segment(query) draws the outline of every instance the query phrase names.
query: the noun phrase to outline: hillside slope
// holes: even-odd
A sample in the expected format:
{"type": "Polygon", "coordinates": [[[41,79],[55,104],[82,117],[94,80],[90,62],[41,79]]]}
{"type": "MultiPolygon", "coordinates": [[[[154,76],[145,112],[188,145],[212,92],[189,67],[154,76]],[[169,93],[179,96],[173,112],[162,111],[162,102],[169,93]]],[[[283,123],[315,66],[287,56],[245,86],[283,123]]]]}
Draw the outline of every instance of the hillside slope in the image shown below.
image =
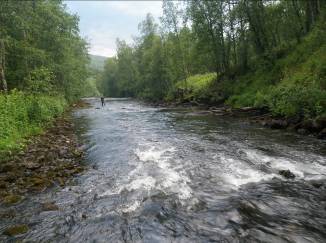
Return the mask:
{"type": "Polygon", "coordinates": [[[184,81],[178,82],[171,93],[167,96],[167,100],[179,99],[181,101],[194,101],[208,103],[219,103],[223,102],[234,107],[265,107],[269,109],[273,115],[283,117],[296,117],[302,119],[306,119],[320,117],[326,117],[326,45],[324,41],[326,37],[325,25],[320,24],[308,35],[304,38],[300,44],[289,46],[277,52],[278,58],[272,63],[262,62],[260,59],[255,66],[242,75],[237,75],[231,79],[227,77],[219,77],[219,81],[216,81],[216,75],[211,74],[201,75],[196,75],[188,78],[187,89],[186,91],[184,81]],[[180,92],[184,94],[180,99],[180,92]]]}
{"type": "Polygon", "coordinates": [[[107,57],[96,55],[89,54],[90,60],[90,66],[91,68],[99,71],[103,71],[104,69],[105,62],[107,59],[107,57]]]}

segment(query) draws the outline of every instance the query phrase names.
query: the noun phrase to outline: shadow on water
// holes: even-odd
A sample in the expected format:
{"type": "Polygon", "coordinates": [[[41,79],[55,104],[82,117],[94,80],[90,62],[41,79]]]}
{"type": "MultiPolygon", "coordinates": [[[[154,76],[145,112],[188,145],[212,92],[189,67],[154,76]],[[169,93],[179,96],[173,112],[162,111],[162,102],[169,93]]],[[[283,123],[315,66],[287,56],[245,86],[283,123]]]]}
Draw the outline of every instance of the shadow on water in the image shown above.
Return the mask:
{"type": "Polygon", "coordinates": [[[248,123],[245,119],[216,116],[199,111],[155,108],[129,100],[107,100],[104,108],[96,109],[99,105],[99,101],[90,99],[92,107],[75,113],[75,123],[80,137],[86,143],[88,170],[73,180],[71,184],[64,188],[54,188],[41,194],[32,195],[19,204],[11,207],[1,206],[1,211],[15,210],[17,217],[1,219],[0,231],[13,224],[27,224],[31,230],[24,235],[10,238],[2,235],[0,241],[18,240],[51,242],[326,242],[326,160],[325,145],[323,141],[286,132],[266,129],[248,123]],[[45,201],[54,201],[60,208],[56,211],[41,211],[40,204],[45,201]],[[287,180],[280,175],[279,171],[288,169],[295,175],[295,179],[287,180]]]}

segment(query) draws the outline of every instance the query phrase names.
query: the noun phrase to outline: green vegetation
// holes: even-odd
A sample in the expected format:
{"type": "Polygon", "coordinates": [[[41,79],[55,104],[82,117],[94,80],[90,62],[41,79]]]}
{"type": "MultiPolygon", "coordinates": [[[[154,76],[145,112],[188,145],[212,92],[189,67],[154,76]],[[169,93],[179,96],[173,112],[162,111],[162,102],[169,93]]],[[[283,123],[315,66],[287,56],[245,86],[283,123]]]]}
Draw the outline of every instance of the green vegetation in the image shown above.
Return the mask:
{"type": "Polygon", "coordinates": [[[55,117],[63,112],[67,104],[65,98],[58,96],[50,96],[39,94],[26,94],[20,91],[13,91],[8,94],[0,96],[0,151],[9,151],[19,149],[23,144],[24,138],[42,131],[42,127],[52,120],[55,117]]]}
{"type": "Polygon", "coordinates": [[[326,35],[325,27],[320,23],[314,30],[303,39],[301,43],[294,47],[285,57],[277,59],[274,65],[268,69],[260,68],[255,71],[239,77],[236,83],[230,86],[232,95],[228,98],[227,103],[237,107],[250,106],[263,107],[267,107],[276,115],[289,117],[298,116],[306,118],[313,118],[319,116],[326,116],[326,79],[325,81],[326,73],[326,45],[324,42],[326,35]]]}
{"type": "Polygon", "coordinates": [[[326,115],[325,92],[325,73],[326,6],[325,1],[317,0],[312,1],[300,0],[240,0],[232,1],[228,0],[214,1],[203,0],[201,1],[188,1],[184,3],[167,1],[163,1],[163,16],[158,25],[149,14],[139,26],[140,35],[132,45],[128,45],[123,41],[117,39],[117,56],[107,59],[104,72],[98,77],[98,86],[106,95],[115,97],[130,96],[153,101],[171,101],[186,102],[191,101],[212,104],[226,104],[236,107],[267,107],[274,115],[284,117],[313,118],[326,115]]]}
{"type": "Polygon", "coordinates": [[[87,52],[87,43],[79,36],[78,17],[67,12],[64,5],[61,1],[2,1],[0,5],[0,21],[1,25],[0,32],[0,154],[19,148],[28,136],[41,132],[43,127],[49,123],[52,119],[62,113],[67,105],[83,96],[97,92],[94,81],[88,79],[90,72],[87,68],[89,60],[87,52]]]}
{"type": "Polygon", "coordinates": [[[206,74],[200,74],[188,77],[185,82],[184,80],[178,82],[174,85],[173,89],[171,89],[166,98],[166,101],[170,101],[177,100],[180,102],[190,101],[194,101],[200,103],[204,103],[213,104],[217,102],[219,98],[216,94],[215,82],[217,78],[216,73],[208,73],[206,74]]]}

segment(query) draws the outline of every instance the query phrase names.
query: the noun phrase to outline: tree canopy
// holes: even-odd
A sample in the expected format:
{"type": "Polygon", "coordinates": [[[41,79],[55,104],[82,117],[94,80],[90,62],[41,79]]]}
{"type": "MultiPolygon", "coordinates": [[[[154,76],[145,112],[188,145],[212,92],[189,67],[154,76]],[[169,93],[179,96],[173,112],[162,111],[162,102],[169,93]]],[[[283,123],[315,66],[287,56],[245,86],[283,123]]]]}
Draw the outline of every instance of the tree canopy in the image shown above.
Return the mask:
{"type": "Polygon", "coordinates": [[[62,94],[69,100],[73,100],[83,95],[85,83],[88,73],[86,66],[88,62],[87,43],[80,37],[78,24],[79,20],[78,16],[69,14],[66,10],[65,5],[60,1],[33,1],[2,1],[0,7],[0,21],[1,25],[0,32],[0,65],[1,73],[0,80],[2,89],[6,89],[33,90],[33,92],[47,92],[53,94],[58,93],[62,94]]]}

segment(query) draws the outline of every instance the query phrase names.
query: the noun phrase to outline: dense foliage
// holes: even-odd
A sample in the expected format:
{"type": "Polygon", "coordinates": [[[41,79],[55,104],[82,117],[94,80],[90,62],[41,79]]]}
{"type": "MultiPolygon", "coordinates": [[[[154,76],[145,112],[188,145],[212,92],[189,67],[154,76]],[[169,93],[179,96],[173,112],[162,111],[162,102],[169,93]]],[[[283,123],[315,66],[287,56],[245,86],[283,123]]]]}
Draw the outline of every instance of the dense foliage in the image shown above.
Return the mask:
{"type": "Polygon", "coordinates": [[[3,88],[5,82],[8,90],[16,88],[20,90],[28,90],[33,86],[35,88],[40,88],[39,93],[45,92],[52,93],[56,92],[64,95],[66,99],[70,101],[79,98],[84,92],[84,84],[88,74],[86,67],[88,62],[88,58],[86,42],[79,36],[78,21],[78,17],[67,12],[64,5],[59,1],[2,1],[0,7],[0,39],[1,45],[0,52],[0,56],[3,61],[0,65],[2,75],[0,79],[3,88]]]}
{"type": "Polygon", "coordinates": [[[61,1],[37,1],[1,1],[0,6],[0,152],[19,147],[22,140],[28,136],[37,132],[54,117],[62,113],[67,103],[74,101],[89,92],[96,90],[94,83],[89,80],[87,44],[79,35],[78,22],[78,17],[67,12],[64,5],[61,1]]]}
{"type": "Polygon", "coordinates": [[[132,96],[154,101],[169,100],[189,101],[193,100],[201,102],[218,103],[225,102],[234,106],[267,106],[275,115],[290,116],[296,115],[312,117],[325,114],[325,105],[322,100],[325,96],[325,65],[323,54],[325,50],[325,1],[317,0],[223,0],[215,1],[204,0],[181,2],[163,1],[163,16],[158,25],[150,14],[139,26],[140,35],[130,46],[123,41],[117,39],[117,55],[106,62],[105,69],[98,82],[98,86],[108,96],[132,96]]]}

